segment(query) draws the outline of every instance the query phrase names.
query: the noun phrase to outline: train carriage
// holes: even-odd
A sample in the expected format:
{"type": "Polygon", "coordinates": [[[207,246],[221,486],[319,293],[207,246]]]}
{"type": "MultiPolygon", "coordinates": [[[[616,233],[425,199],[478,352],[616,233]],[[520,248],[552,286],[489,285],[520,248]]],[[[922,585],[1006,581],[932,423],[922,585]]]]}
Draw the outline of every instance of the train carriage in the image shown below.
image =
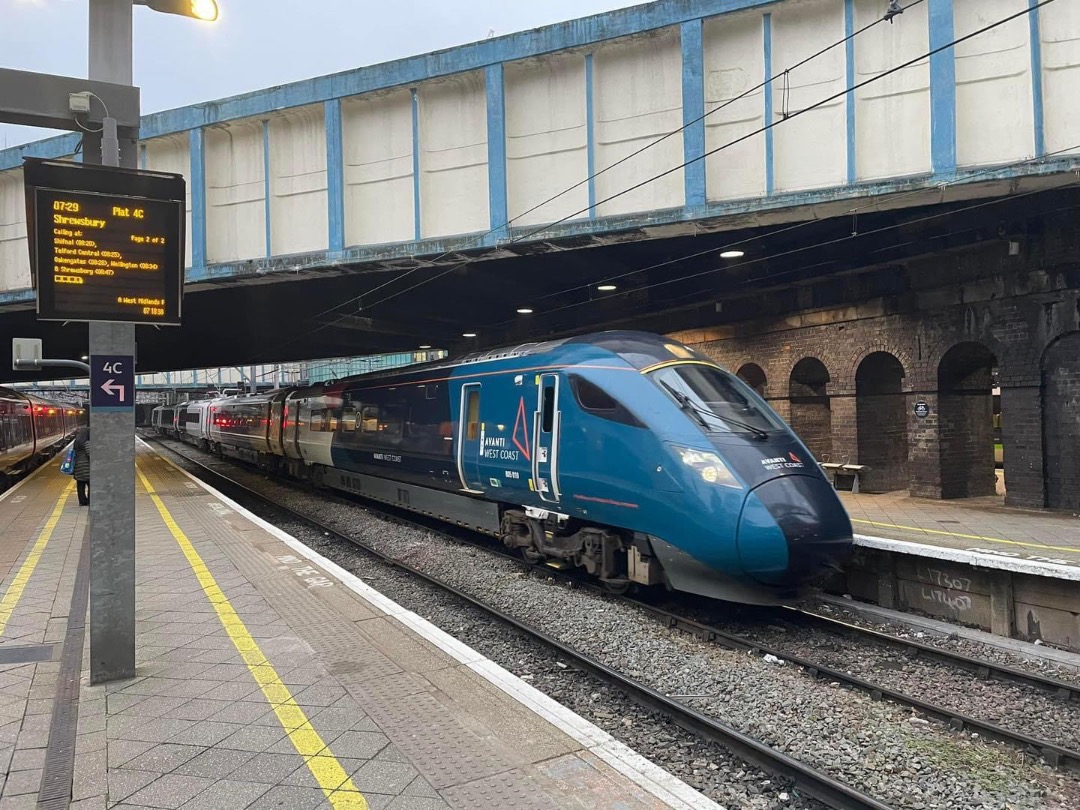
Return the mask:
{"type": "Polygon", "coordinates": [[[11,389],[0,388],[0,489],[4,489],[19,477],[53,454],[71,437],[79,423],[79,409],[46,400],[11,389]]]}
{"type": "Polygon", "coordinates": [[[796,596],[800,589],[839,567],[852,548],[852,527],[838,497],[803,443],[755,392],[731,374],[681,344],[645,333],[613,332],[490,351],[469,357],[308,387],[188,404],[188,440],[321,485],[355,492],[496,536],[531,560],[583,567],[613,588],[663,583],[674,589],[745,602],[771,602],[796,596]]]}

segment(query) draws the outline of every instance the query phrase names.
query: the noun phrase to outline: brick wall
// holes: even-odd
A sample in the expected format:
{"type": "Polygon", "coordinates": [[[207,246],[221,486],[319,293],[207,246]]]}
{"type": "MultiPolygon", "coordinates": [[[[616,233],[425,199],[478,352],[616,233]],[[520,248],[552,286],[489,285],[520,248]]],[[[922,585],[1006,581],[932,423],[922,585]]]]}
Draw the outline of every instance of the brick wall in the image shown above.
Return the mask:
{"type": "Polygon", "coordinates": [[[907,399],[903,391],[903,367],[897,358],[888,353],[876,352],[863,359],[856,372],[856,410],[857,442],[859,462],[872,468],[865,474],[863,490],[868,491],[888,491],[908,488],[907,399]]]}
{"type": "Polygon", "coordinates": [[[1043,426],[1045,438],[1045,471],[1047,507],[1080,510],[1080,333],[1072,333],[1053,343],[1045,353],[1043,366],[1045,421],[1043,426]]]}
{"type": "MultiPolygon", "coordinates": [[[[891,267],[891,293],[870,298],[866,282],[830,286],[830,306],[793,310],[790,297],[762,293],[745,306],[725,304],[716,326],[673,334],[734,371],[752,361],[764,372],[770,403],[785,417],[817,456],[828,451],[834,460],[858,461],[889,472],[866,483],[876,489],[906,488],[914,495],[933,498],[993,494],[994,480],[990,369],[996,366],[1001,387],[1006,504],[1027,507],[1046,506],[1045,468],[1062,468],[1062,483],[1080,474],[1080,466],[1070,467],[1060,454],[1045,463],[1041,367],[1047,366],[1047,446],[1062,447],[1080,465],[1080,392],[1075,389],[1080,372],[1080,337],[1060,341],[1060,349],[1046,349],[1060,337],[1080,330],[1080,231],[1065,213],[1025,242],[1020,256],[1009,256],[1006,243],[994,240],[964,254],[931,256],[904,264],[902,284],[891,267]],[[856,375],[862,361],[876,352],[889,353],[904,369],[900,392],[876,393],[864,384],[861,398],[856,375]],[[828,380],[825,392],[808,390],[792,372],[807,357],[823,364],[828,380]],[[963,343],[981,359],[979,363],[955,366],[956,355],[941,368],[949,352],[963,343]],[[931,407],[928,418],[915,418],[912,405],[921,399],[931,407]],[[738,320],[737,312],[770,313],[752,320],[738,320]],[[831,420],[826,432],[825,403],[831,420]]],[[[818,293],[805,293],[798,300],[822,300],[818,293]]],[[[1070,484],[1072,493],[1080,493],[1080,484],[1070,484]]]]}

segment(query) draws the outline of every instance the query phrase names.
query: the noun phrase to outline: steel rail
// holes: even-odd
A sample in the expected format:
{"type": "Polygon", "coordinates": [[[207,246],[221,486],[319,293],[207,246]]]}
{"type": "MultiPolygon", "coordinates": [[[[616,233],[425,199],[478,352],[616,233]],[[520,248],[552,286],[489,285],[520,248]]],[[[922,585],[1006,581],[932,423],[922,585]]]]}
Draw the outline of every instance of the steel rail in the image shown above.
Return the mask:
{"type": "Polygon", "coordinates": [[[815,769],[796,759],[736,730],[613,669],[591,657],[460,590],[316,519],[290,507],[281,504],[220,472],[157,441],[158,445],[197,467],[202,475],[224,484],[223,489],[241,492],[244,496],[287,514],[292,518],[323,533],[358,547],[386,564],[406,572],[456,597],[543,644],[584,671],[618,688],[637,703],[662,713],[679,726],[709,741],[723,746],[744,761],[791,782],[804,793],[837,810],[893,810],[890,806],[815,769]]]}
{"type": "Polygon", "coordinates": [[[730,649],[745,651],[755,655],[770,655],[801,667],[814,677],[836,681],[869,693],[875,699],[885,699],[917,709],[925,714],[947,722],[954,731],[973,730],[997,740],[1021,747],[1043,758],[1052,766],[1080,771],[1080,752],[1012,730],[865,680],[856,676],[783,651],[652,605],[633,597],[623,596],[625,600],[665,621],[668,627],[680,629],[698,636],[704,640],[718,643],[730,649]]]}
{"type": "Polygon", "coordinates": [[[905,650],[910,658],[921,657],[966,670],[984,679],[995,679],[1035,687],[1050,693],[1063,700],[1080,700],[1080,685],[952,651],[940,648],[911,639],[904,638],[803,609],[788,607],[789,613],[797,617],[794,621],[805,621],[822,625],[825,629],[841,635],[866,637],[886,645],[905,650]]]}

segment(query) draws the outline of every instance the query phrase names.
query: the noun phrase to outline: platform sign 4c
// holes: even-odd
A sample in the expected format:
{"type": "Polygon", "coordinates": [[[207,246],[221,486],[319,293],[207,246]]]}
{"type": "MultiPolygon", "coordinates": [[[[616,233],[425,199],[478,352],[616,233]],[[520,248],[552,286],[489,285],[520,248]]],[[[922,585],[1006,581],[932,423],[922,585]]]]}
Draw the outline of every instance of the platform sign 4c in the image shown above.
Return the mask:
{"type": "Polygon", "coordinates": [[[91,408],[100,411],[130,411],[134,409],[135,403],[134,357],[130,355],[94,355],[90,357],[91,375],[90,387],[91,399],[91,408]]]}
{"type": "Polygon", "coordinates": [[[186,185],[183,176],[57,161],[26,160],[24,164],[31,268],[35,285],[39,320],[128,322],[161,325],[179,325],[183,283],[186,185]]]}

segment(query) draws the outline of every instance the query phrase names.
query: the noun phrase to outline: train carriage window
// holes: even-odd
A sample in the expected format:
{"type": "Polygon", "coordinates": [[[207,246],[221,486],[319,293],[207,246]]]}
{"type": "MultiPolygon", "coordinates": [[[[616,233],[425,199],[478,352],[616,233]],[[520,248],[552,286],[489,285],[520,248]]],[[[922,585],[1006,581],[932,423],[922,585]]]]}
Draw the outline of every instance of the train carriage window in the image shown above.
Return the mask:
{"type": "Polygon", "coordinates": [[[357,430],[358,424],[358,414],[356,409],[352,407],[348,407],[343,410],[340,424],[342,432],[353,432],[357,430]]]}
{"type": "Polygon", "coordinates": [[[403,434],[403,422],[404,424],[402,409],[395,406],[381,408],[380,414],[379,427],[379,435],[388,439],[400,439],[403,434]]]}
{"type": "Polygon", "coordinates": [[[545,433],[551,433],[553,429],[555,405],[555,390],[554,386],[549,386],[544,388],[543,392],[542,409],[542,431],[545,433]]]}
{"type": "Polygon", "coordinates": [[[479,438],[479,408],[480,394],[479,390],[472,389],[467,392],[466,412],[467,440],[474,441],[479,438]]]}
{"type": "Polygon", "coordinates": [[[361,417],[361,425],[362,433],[367,434],[374,434],[378,432],[379,424],[379,420],[378,407],[373,405],[364,405],[361,417]]]}
{"type": "Polygon", "coordinates": [[[597,385],[577,375],[570,375],[571,388],[579,405],[586,412],[605,419],[636,427],[644,427],[644,425],[635,415],[608,393],[597,385]]]}
{"type": "Polygon", "coordinates": [[[309,430],[316,432],[323,432],[326,428],[326,412],[323,408],[318,410],[312,410],[309,419],[309,430]]]}

